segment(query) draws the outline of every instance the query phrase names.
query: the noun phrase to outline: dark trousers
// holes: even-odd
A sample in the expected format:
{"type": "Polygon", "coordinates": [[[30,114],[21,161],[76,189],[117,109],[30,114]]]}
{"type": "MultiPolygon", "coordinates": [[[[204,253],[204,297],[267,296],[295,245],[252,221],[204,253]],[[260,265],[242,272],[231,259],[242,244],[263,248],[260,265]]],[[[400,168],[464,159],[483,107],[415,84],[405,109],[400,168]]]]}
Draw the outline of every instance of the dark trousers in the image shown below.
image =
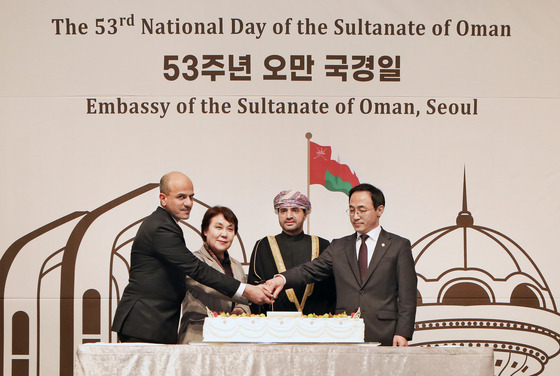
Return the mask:
{"type": "Polygon", "coordinates": [[[118,338],[121,343],[131,343],[135,342],[146,343],[158,343],[151,340],[144,339],[136,337],[124,335],[125,334],[118,333],[118,338]]]}

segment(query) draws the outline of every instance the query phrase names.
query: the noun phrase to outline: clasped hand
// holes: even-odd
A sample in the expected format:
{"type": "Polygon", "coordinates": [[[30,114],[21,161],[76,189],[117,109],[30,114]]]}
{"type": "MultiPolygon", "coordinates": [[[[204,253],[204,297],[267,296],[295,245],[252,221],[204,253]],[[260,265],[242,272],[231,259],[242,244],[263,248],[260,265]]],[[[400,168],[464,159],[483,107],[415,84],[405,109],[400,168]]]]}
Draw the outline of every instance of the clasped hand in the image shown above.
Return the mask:
{"type": "Polygon", "coordinates": [[[273,304],[274,300],[273,294],[265,284],[257,285],[253,285],[247,284],[243,293],[243,295],[247,298],[252,302],[256,304],[273,304]]]}
{"type": "Polygon", "coordinates": [[[280,292],[283,288],[285,283],[284,278],[277,276],[267,281],[263,284],[257,285],[247,285],[243,294],[247,298],[251,301],[256,304],[272,304],[277,297],[280,292]]]}
{"type": "Polygon", "coordinates": [[[273,294],[274,299],[275,299],[279,296],[278,295],[283,288],[285,284],[285,280],[283,277],[279,276],[275,276],[274,278],[267,280],[265,284],[270,292],[273,294]]]}

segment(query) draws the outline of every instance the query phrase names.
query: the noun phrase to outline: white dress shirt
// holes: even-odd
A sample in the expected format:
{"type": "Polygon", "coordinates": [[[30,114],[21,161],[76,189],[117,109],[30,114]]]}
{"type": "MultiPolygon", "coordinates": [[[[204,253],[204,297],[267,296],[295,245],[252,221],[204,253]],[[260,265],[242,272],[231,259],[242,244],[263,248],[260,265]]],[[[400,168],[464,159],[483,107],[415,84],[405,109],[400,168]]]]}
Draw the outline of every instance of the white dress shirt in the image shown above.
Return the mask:
{"type": "MultiPolygon", "coordinates": [[[[372,256],[376,246],[381,230],[381,226],[378,226],[366,234],[369,235],[365,242],[367,246],[368,252],[367,256],[367,260],[368,268],[372,256]]],[[[359,251],[360,247],[362,243],[362,238],[359,236],[362,234],[357,234],[356,245],[356,259],[358,259],[359,251]]]]}

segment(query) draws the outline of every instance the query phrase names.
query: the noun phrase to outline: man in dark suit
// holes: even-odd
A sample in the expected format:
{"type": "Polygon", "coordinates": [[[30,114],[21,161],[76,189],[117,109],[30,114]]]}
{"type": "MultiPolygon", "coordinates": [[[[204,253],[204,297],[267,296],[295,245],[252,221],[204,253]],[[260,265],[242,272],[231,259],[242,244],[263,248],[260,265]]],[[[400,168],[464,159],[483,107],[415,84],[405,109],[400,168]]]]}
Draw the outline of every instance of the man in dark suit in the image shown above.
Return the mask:
{"type": "Polygon", "coordinates": [[[383,345],[406,346],[412,338],[416,313],[417,281],[411,249],[410,241],[399,236],[385,231],[379,225],[379,219],[384,212],[385,201],[382,191],[369,184],[360,184],[350,191],[349,210],[350,220],[357,233],[333,241],[327,249],[316,259],[279,275],[266,282],[276,297],[281,289],[322,280],[334,275],[337,294],[336,313],[360,311],[365,324],[365,342],[379,342],[383,345]]]}
{"type": "Polygon", "coordinates": [[[187,249],[182,231],[177,222],[189,218],[193,203],[194,189],[191,180],[184,174],[177,172],[171,172],[162,177],[160,184],[160,206],[143,222],[138,231],[131,249],[131,266],[129,280],[115,313],[112,330],[117,332],[121,342],[148,342],[174,344],[179,339],[177,334],[181,303],[186,293],[186,274],[201,283],[211,287],[228,296],[243,301],[243,296],[256,303],[272,303],[271,294],[265,288],[244,284],[215,270],[202,262],[187,249]]]}

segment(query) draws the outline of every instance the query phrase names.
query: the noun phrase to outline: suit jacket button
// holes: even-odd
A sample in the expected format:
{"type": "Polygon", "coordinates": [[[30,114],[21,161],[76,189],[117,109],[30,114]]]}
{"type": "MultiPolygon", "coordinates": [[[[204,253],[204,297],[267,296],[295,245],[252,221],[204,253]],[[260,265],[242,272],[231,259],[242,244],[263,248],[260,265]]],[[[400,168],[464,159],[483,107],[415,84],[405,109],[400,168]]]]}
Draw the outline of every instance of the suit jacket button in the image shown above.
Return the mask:
{"type": "Polygon", "coordinates": [[[360,295],[364,295],[364,291],[362,290],[359,291],[360,295]]]}

